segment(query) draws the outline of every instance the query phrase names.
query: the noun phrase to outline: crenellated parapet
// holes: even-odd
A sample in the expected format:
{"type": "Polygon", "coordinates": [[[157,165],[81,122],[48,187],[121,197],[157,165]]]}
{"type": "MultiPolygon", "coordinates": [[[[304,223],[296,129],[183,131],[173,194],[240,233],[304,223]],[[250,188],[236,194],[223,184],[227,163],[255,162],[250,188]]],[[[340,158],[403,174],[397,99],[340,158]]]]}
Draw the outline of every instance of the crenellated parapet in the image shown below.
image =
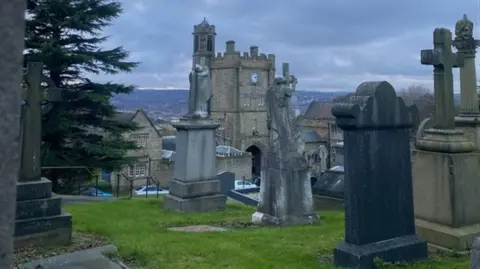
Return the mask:
{"type": "Polygon", "coordinates": [[[241,53],[238,51],[236,51],[235,45],[235,41],[231,40],[226,42],[226,47],[225,52],[218,52],[214,59],[214,67],[220,68],[235,65],[239,65],[246,66],[250,68],[268,68],[275,65],[275,54],[271,54],[259,53],[259,49],[258,46],[251,46],[249,52],[245,52],[241,53]]]}

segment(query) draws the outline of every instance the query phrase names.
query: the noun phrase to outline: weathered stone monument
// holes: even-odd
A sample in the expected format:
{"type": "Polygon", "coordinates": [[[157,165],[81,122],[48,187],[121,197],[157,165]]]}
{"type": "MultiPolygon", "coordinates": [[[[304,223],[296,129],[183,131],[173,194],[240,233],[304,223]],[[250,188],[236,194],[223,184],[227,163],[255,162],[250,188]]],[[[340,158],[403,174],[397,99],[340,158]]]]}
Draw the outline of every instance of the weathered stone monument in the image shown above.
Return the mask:
{"type": "Polygon", "coordinates": [[[208,109],[208,104],[212,94],[211,81],[210,72],[203,59],[200,65],[196,65],[190,74],[189,110],[187,115],[174,125],[177,130],[176,141],[176,148],[174,178],[170,183],[169,194],[165,197],[164,204],[166,209],[184,212],[196,212],[213,211],[224,208],[227,198],[221,191],[221,182],[217,179],[216,164],[216,148],[215,131],[219,126],[210,117],[208,109]]]}
{"type": "Polygon", "coordinates": [[[453,44],[457,50],[457,54],[462,55],[464,64],[460,69],[461,111],[459,116],[455,118],[456,127],[463,130],[469,140],[475,142],[476,150],[480,150],[480,116],[478,99],[477,94],[477,82],[475,62],[476,49],[479,45],[480,41],[473,38],[473,30],[474,24],[464,14],[463,18],[456,23],[455,32],[455,38],[453,44]]]}
{"type": "MultiPolygon", "coordinates": [[[[478,171],[479,163],[479,155],[473,152],[475,146],[473,141],[469,141],[460,129],[455,128],[455,110],[453,96],[453,77],[452,68],[457,67],[464,67],[464,59],[461,54],[452,54],[452,35],[448,29],[436,28],[433,35],[434,50],[421,50],[421,64],[434,66],[434,84],[436,111],[433,127],[424,131],[424,136],[416,141],[413,153],[413,184],[415,204],[416,228],[419,235],[429,242],[430,246],[440,249],[453,249],[458,251],[467,250],[471,245],[474,236],[480,234],[480,217],[478,193],[480,189],[480,183],[478,171]]],[[[469,113],[466,109],[464,113],[469,113]]]]}
{"type": "Polygon", "coordinates": [[[420,260],[427,258],[427,244],[415,234],[410,145],[409,134],[419,113],[415,106],[407,107],[402,99],[396,96],[395,89],[387,82],[367,82],[360,84],[349,104],[337,104],[332,109],[332,113],[336,118],[336,124],[344,131],[345,177],[345,241],[337,246],[334,252],[334,262],[336,266],[352,268],[374,268],[374,258],[377,257],[387,262],[420,260]]]}
{"type": "Polygon", "coordinates": [[[318,219],[318,215],[314,211],[310,177],[307,160],[303,155],[304,143],[301,139],[299,130],[293,123],[292,110],[290,100],[298,80],[289,73],[288,64],[283,64],[283,78],[276,78],[273,85],[268,89],[265,98],[265,102],[267,106],[267,127],[269,131],[269,145],[263,162],[262,181],[260,188],[260,199],[257,211],[252,217],[252,221],[257,224],[272,225],[312,224],[318,219]]]}
{"type": "Polygon", "coordinates": [[[25,4],[25,0],[12,0],[10,1],[0,1],[0,35],[2,39],[0,43],[0,130],[1,135],[0,138],[0,171],[1,175],[0,182],[0,204],[2,207],[0,211],[0,268],[5,269],[12,268],[13,258],[13,237],[14,231],[16,184],[20,165],[20,143],[18,135],[20,126],[20,88],[22,77],[22,63],[24,43],[25,19],[24,21],[25,4]]]}
{"type": "Polygon", "coordinates": [[[478,237],[474,239],[471,250],[471,262],[470,269],[480,269],[480,238],[478,237]]]}
{"type": "Polygon", "coordinates": [[[17,187],[17,199],[15,229],[15,246],[20,247],[28,245],[69,244],[71,240],[72,228],[71,214],[61,212],[61,198],[52,198],[52,183],[47,179],[41,177],[41,169],[42,117],[43,113],[41,105],[42,101],[55,102],[62,102],[61,89],[56,88],[52,83],[47,80],[48,88],[44,90],[41,84],[47,81],[42,71],[44,65],[40,62],[28,62],[27,67],[27,72],[23,78],[26,84],[25,95],[25,103],[22,109],[21,125],[22,153],[21,160],[20,175],[17,187]]]}

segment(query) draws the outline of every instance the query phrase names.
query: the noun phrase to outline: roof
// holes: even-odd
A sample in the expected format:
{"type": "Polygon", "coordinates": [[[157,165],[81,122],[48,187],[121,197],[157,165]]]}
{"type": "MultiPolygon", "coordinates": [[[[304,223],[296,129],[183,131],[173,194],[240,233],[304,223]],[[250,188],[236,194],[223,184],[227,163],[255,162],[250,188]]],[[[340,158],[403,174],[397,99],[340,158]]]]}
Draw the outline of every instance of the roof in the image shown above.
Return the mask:
{"type": "Polygon", "coordinates": [[[139,109],[135,112],[123,112],[117,111],[113,118],[115,121],[127,123],[132,121],[139,113],[143,114],[153,129],[154,129],[158,136],[162,136],[161,135],[159,131],[155,126],[154,122],[151,119],[142,109],[139,109]]]}
{"type": "Polygon", "coordinates": [[[137,112],[116,112],[114,116],[112,118],[113,120],[124,123],[128,123],[132,121],[133,119],[137,114],[137,112]]]}
{"type": "Polygon", "coordinates": [[[322,101],[312,101],[309,106],[304,115],[304,118],[311,119],[335,119],[335,118],[331,112],[332,106],[333,108],[333,103],[329,103],[322,101]]]}
{"type": "Polygon", "coordinates": [[[312,143],[323,142],[324,140],[316,131],[310,130],[308,131],[303,131],[300,133],[302,140],[306,143],[312,143]]]}
{"type": "Polygon", "coordinates": [[[220,145],[216,147],[216,153],[219,154],[241,154],[244,153],[240,150],[230,146],[220,145]]]}

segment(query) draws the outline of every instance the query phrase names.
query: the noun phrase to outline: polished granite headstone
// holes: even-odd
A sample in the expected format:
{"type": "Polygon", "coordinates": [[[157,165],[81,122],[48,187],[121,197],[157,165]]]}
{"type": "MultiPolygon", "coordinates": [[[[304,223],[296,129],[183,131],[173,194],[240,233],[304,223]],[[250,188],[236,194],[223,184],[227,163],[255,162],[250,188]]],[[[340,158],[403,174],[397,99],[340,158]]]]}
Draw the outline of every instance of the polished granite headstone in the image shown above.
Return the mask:
{"type": "Polygon", "coordinates": [[[416,107],[406,107],[404,101],[396,95],[394,88],[387,82],[366,82],[361,84],[349,104],[338,104],[333,107],[332,113],[336,118],[336,124],[344,131],[345,173],[345,240],[334,249],[334,262],[336,266],[361,269],[374,268],[374,261],[376,257],[388,262],[421,260],[427,258],[427,244],[415,234],[409,131],[418,115],[416,107]]]}

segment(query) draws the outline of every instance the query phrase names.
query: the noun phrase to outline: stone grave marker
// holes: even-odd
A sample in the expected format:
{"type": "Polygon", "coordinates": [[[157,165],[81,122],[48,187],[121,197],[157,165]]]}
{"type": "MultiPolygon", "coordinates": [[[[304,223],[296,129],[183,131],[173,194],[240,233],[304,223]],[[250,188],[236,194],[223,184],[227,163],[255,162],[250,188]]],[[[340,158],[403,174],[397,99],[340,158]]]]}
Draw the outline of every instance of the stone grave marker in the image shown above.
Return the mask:
{"type": "Polygon", "coordinates": [[[434,85],[436,108],[436,113],[433,128],[424,130],[424,136],[417,140],[413,152],[413,169],[412,167],[414,196],[415,204],[416,230],[420,237],[426,240],[433,249],[467,253],[472,244],[472,238],[480,235],[480,217],[478,193],[480,189],[480,182],[478,178],[480,159],[473,140],[468,138],[463,131],[456,127],[453,99],[453,81],[452,68],[457,67],[464,68],[464,59],[462,53],[452,54],[452,36],[450,30],[443,28],[436,28],[433,34],[434,50],[422,50],[422,64],[433,65],[434,71],[434,85]]]}
{"type": "Polygon", "coordinates": [[[183,117],[179,122],[173,125],[177,129],[176,142],[176,150],[174,172],[174,178],[170,183],[169,193],[164,200],[164,206],[166,209],[183,212],[200,212],[215,211],[224,208],[227,198],[222,192],[222,186],[216,172],[216,146],[215,131],[220,126],[212,120],[208,109],[208,105],[211,99],[212,88],[210,71],[203,58],[200,65],[195,65],[189,76],[190,84],[188,114],[183,117]]]}
{"type": "Polygon", "coordinates": [[[332,113],[336,118],[336,124],[344,131],[345,177],[345,241],[338,245],[334,252],[334,262],[336,266],[362,269],[373,268],[375,256],[388,262],[421,260],[427,258],[427,244],[415,234],[411,170],[410,131],[416,119],[418,112],[415,106],[407,107],[402,99],[396,96],[395,89],[387,82],[367,82],[360,84],[350,104],[336,104],[332,109],[332,113]]]}
{"type": "Polygon", "coordinates": [[[61,212],[61,198],[52,196],[52,183],[47,179],[41,177],[41,146],[42,134],[41,129],[43,112],[41,106],[42,101],[58,102],[62,101],[61,90],[51,85],[45,93],[40,84],[45,81],[42,70],[44,65],[40,62],[28,62],[27,67],[27,72],[24,79],[27,85],[21,123],[22,123],[22,151],[20,175],[17,185],[17,197],[15,231],[15,247],[33,245],[69,244],[71,240],[72,226],[71,214],[61,212]]]}
{"type": "Polygon", "coordinates": [[[464,14],[463,18],[456,23],[455,32],[455,38],[453,44],[457,50],[457,54],[463,55],[464,61],[464,65],[460,69],[460,94],[461,98],[460,102],[461,106],[461,111],[459,116],[454,119],[457,127],[464,131],[469,140],[475,142],[476,150],[480,151],[480,118],[479,105],[477,93],[477,81],[475,61],[476,49],[480,45],[480,40],[475,40],[473,37],[474,24],[464,14]]]}
{"type": "Polygon", "coordinates": [[[274,84],[267,90],[265,101],[267,108],[267,125],[269,136],[269,142],[267,152],[262,164],[263,169],[258,208],[252,216],[252,222],[261,225],[290,225],[315,223],[319,218],[314,209],[309,167],[304,154],[305,143],[301,138],[299,130],[293,120],[290,100],[298,79],[290,75],[288,64],[283,64],[283,77],[276,78],[274,84]]]}
{"type": "Polygon", "coordinates": [[[473,242],[471,252],[471,264],[470,269],[480,269],[480,237],[476,237],[473,242]]]}
{"type": "Polygon", "coordinates": [[[13,242],[15,211],[15,202],[16,184],[18,177],[20,162],[20,142],[18,138],[20,123],[20,95],[22,75],[22,62],[23,56],[25,24],[24,15],[26,2],[23,0],[12,0],[8,1],[0,1],[0,34],[1,38],[0,45],[0,132],[2,135],[0,137],[0,171],[1,175],[0,180],[0,203],[1,207],[0,214],[0,268],[11,268],[13,261],[13,242]]]}

